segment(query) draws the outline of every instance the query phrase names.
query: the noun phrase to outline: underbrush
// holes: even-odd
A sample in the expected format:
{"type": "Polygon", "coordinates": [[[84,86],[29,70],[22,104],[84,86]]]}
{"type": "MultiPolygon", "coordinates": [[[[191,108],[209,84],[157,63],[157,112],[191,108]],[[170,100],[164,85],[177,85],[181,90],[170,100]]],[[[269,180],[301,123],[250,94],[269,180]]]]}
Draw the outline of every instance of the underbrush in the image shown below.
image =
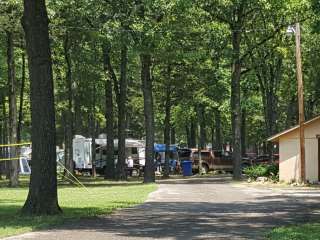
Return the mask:
{"type": "Polygon", "coordinates": [[[279,166],[276,164],[262,164],[258,165],[255,165],[247,167],[244,169],[244,173],[249,179],[256,180],[260,177],[265,177],[274,182],[278,182],[279,180],[279,166]]]}

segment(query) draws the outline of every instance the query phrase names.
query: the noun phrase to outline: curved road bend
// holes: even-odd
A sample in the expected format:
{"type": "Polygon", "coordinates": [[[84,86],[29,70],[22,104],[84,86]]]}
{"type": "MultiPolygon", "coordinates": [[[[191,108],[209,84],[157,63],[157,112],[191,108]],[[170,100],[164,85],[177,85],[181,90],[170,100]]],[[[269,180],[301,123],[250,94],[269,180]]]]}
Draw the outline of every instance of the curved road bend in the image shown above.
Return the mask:
{"type": "Polygon", "coordinates": [[[266,187],[253,187],[232,183],[229,177],[213,177],[209,178],[162,181],[159,185],[159,189],[150,195],[146,203],[133,208],[121,210],[111,215],[94,218],[72,223],[51,230],[29,233],[9,238],[5,240],[28,240],[32,239],[43,240],[77,240],[81,239],[90,240],[145,240],[150,239],[173,240],[202,239],[264,239],[265,233],[276,226],[292,224],[311,221],[320,217],[320,190],[280,189],[270,189],[266,187]]]}

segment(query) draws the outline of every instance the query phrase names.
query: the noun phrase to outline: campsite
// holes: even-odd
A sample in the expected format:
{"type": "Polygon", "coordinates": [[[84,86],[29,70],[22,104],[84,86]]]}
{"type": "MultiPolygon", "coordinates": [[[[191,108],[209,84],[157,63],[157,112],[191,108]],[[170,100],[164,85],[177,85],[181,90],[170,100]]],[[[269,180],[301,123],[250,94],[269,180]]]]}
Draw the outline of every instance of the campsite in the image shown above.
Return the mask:
{"type": "Polygon", "coordinates": [[[320,240],[320,30],[320,4],[318,0],[101,0],[0,0],[0,239],[9,240],[103,239],[132,240],[238,239],[245,240],[320,240]]]}

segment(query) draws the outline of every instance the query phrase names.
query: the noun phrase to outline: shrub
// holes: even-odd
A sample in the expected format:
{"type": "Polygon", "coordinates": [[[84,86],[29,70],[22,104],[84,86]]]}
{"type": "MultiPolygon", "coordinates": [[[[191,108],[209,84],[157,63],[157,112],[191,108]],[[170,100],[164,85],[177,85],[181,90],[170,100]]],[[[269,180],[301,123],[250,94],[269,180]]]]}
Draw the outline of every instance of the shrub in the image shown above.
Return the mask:
{"type": "Polygon", "coordinates": [[[267,177],[274,181],[277,181],[279,177],[279,170],[278,165],[274,164],[270,164],[264,165],[260,164],[262,165],[255,165],[247,167],[244,169],[244,173],[250,178],[252,179],[256,179],[259,177],[267,177]]]}

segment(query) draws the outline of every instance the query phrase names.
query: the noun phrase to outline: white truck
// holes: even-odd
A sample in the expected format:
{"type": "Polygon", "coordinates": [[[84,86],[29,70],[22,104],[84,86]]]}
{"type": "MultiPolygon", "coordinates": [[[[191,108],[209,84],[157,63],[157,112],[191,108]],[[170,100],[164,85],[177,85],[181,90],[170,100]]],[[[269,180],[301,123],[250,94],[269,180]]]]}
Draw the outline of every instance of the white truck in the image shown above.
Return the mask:
{"type": "MultiPolygon", "coordinates": [[[[75,165],[75,169],[79,171],[90,171],[92,168],[92,138],[86,138],[80,135],[76,135],[73,140],[73,158],[75,165]]],[[[145,149],[145,145],[144,141],[135,139],[126,139],[126,145],[125,143],[126,151],[126,160],[133,159],[134,168],[135,167],[139,166],[143,167],[145,164],[145,155],[144,153],[145,149]]],[[[97,170],[100,171],[104,170],[106,163],[106,156],[107,152],[106,147],[107,142],[105,138],[95,138],[96,150],[96,156],[94,160],[95,165],[97,170]]],[[[115,165],[118,157],[118,139],[114,139],[114,153],[115,165]]]]}

